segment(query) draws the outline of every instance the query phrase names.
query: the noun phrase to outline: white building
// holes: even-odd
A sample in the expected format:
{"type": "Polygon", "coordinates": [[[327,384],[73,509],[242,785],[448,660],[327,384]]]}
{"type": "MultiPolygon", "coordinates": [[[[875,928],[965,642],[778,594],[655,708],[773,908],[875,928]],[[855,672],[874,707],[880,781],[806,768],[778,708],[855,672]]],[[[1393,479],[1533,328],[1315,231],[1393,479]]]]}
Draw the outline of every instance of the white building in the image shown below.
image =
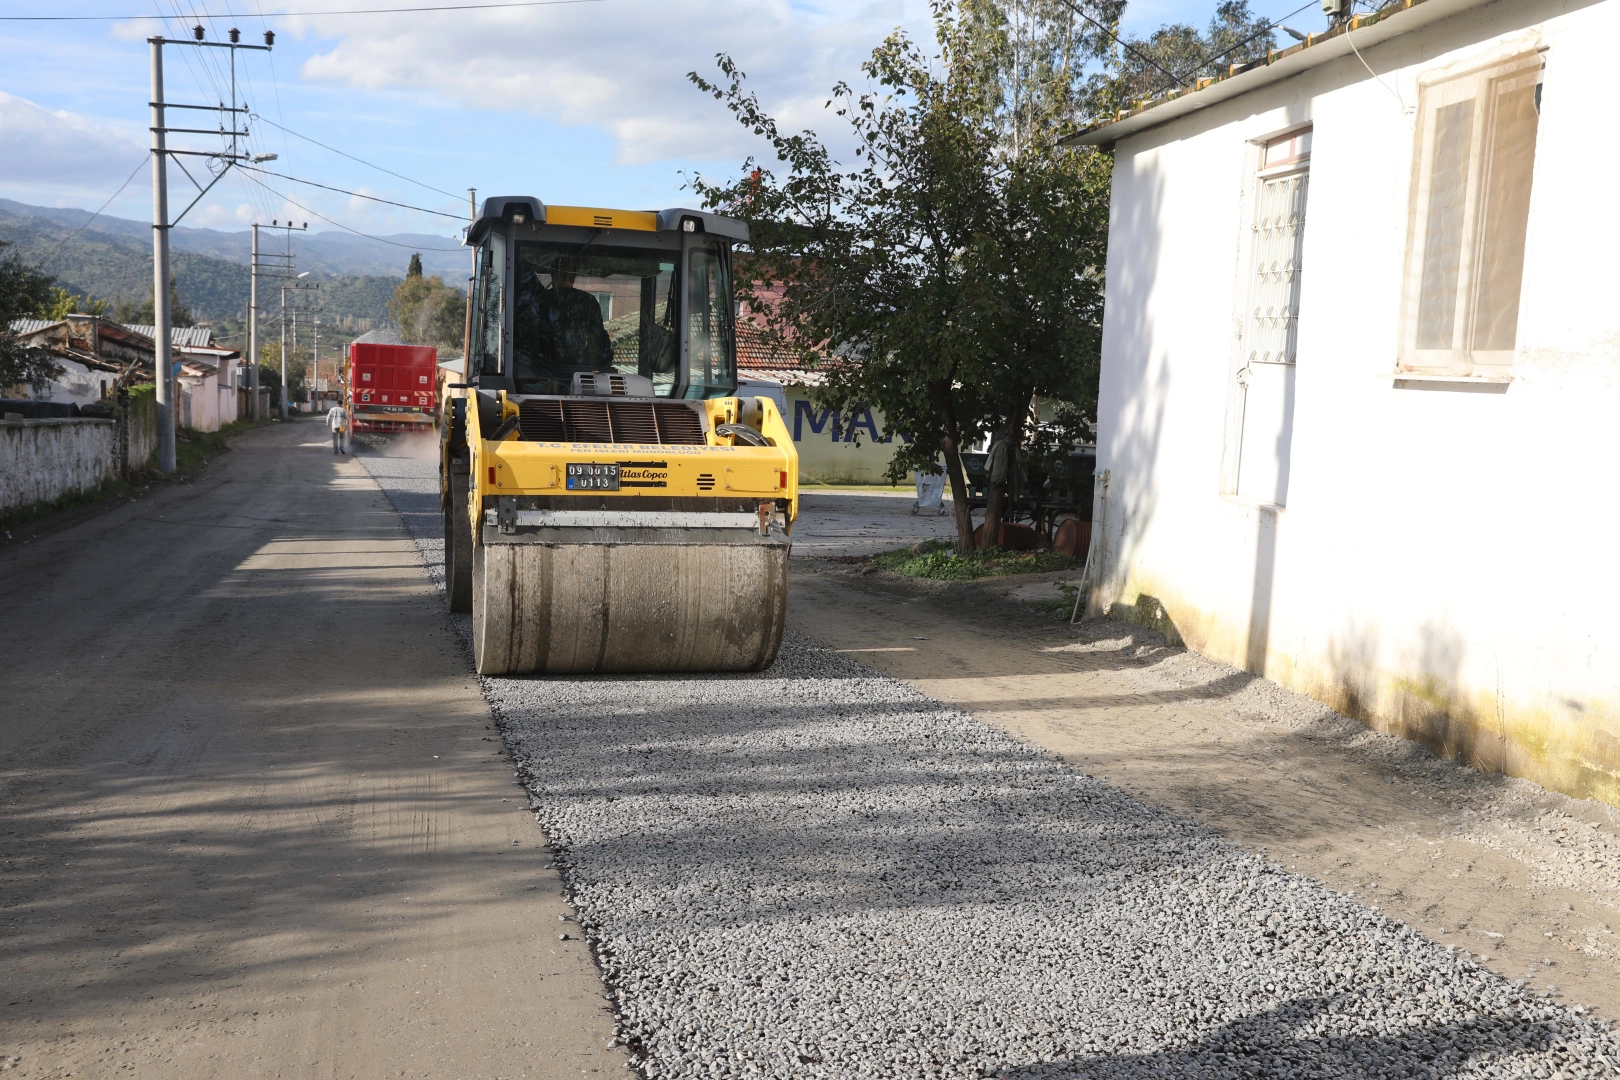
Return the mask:
{"type": "Polygon", "coordinates": [[[1620,162],[1609,90],[1620,17],[1618,0],[1419,0],[1273,55],[1270,62],[1135,109],[1073,140],[1115,148],[1100,409],[1095,611],[1111,608],[1173,629],[1192,648],[1277,680],[1379,728],[1556,788],[1620,803],[1620,572],[1614,476],[1620,459],[1620,162]]]}
{"type": "MultiPolygon", "coordinates": [[[[204,432],[216,431],[246,414],[246,394],[240,392],[245,383],[242,357],[239,351],[220,348],[214,344],[212,329],[206,326],[171,328],[172,359],[179,365],[176,377],[176,422],[178,426],[204,432]]],[[[132,329],[151,339],[156,335],[156,327],[149,325],[132,325],[132,329]]]]}

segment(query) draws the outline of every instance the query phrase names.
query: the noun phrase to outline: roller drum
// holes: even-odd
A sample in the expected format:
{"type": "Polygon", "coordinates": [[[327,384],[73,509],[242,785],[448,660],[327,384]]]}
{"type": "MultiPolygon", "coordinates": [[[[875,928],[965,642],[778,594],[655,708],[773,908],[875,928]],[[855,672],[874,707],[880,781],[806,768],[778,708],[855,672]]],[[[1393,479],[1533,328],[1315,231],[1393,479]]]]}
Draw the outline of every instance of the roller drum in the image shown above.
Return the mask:
{"type": "Polygon", "coordinates": [[[469,496],[470,480],[467,474],[451,472],[449,479],[449,495],[444,511],[445,590],[450,612],[468,613],[473,609],[472,590],[472,567],[473,547],[472,532],[469,516],[469,496]]]}
{"type": "Polygon", "coordinates": [[[788,544],[712,544],[695,537],[693,542],[648,544],[486,543],[474,548],[472,583],[475,663],[483,675],[763,670],[775,661],[785,624],[788,544]]]}

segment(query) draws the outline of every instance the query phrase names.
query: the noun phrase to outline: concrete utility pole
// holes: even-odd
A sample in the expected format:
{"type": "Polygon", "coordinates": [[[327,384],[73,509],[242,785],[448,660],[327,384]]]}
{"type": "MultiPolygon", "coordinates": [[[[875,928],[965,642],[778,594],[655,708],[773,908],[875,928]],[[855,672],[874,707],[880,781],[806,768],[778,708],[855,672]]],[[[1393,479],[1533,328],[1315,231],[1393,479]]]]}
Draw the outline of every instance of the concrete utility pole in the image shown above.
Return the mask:
{"type": "Polygon", "coordinates": [[[313,320],[313,329],[312,364],[313,374],[310,381],[311,407],[311,412],[319,412],[319,399],[318,395],[320,388],[319,331],[319,319],[317,315],[313,320]]]}
{"type": "Polygon", "coordinates": [[[149,106],[150,110],[153,194],[154,310],[154,359],[158,429],[158,468],[161,473],[170,474],[176,469],[173,361],[169,271],[169,232],[235,164],[247,159],[240,152],[237,140],[248,133],[235,127],[237,115],[246,116],[248,108],[237,104],[235,73],[235,49],[271,50],[274,32],[266,30],[264,46],[240,45],[240,32],[234,28],[229,31],[230,43],[204,41],[205,29],[197,24],[191,40],[149,37],[151,64],[149,106]],[[231,49],[231,104],[202,106],[168,103],[164,91],[163,46],[167,44],[231,49]],[[168,216],[167,160],[175,155],[189,155],[222,162],[223,168],[203,187],[177,157],[176,164],[198,190],[198,194],[172,222],[168,216]],[[225,113],[232,119],[228,130],[222,122],[217,129],[168,127],[166,117],[169,108],[225,113]],[[166,136],[170,133],[229,136],[230,149],[216,152],[169,149],[166,136]]]}
{"type": "Polygon", "coordinates": [[[151,53],[151,116],[154,252],[154,368],[158,430],[158,470],[167,475],[176,470],[176,456],[173,402],[172,335],[169,305],[169,231],[166,168],[167,159],[162,37],[149,38],[151,53]]]}
{"type": "MultiPolygon", "coordinates": [[[[296,292],[301,288],[295,282],[310,275],[307,271],[294,276],[290,286],[285,278],[281,287],[281,337],[280,350],[281,386],[280,419],[285,422],[288,418],[288,400],[289,396],[287,338],[287,292],[290,287],[296,292]]],[[[294,348],[296,348],[296,320],[294,330],[294,348]]]]}
{"type": "MultiPolygon", "coordinates": [[[[291,231],[307,230],[309,224],[305,221],[301,227],[290,221],[284,224],[274,219],[270,225],[253,224],[253,254],[250,278],[253,311],[250,320],[250,349],[253,353],[251,374],[253,398],[253,419],[263,419],[258,414],[259,373],[258,368],[260,343],[259,338],[260,309],[257,301],[259,277],[263,276],[283,282],[291,278],[295,260],[290,248],[291,231]],[[281,230],[287,243],[283,252],[260,253],[258,244],[260,228],[281,230]],[[273,271],[265,275],[264,270],[273,271]]],[[[272,160],[276,155],[262,155],[254,160],[272,160]]]]}
{"type": "Polygon", "coordinates": [[[249,357],[249,386],[250,394],[249,417],[255,421],[260,419],[258,411],[259,372],[258,368],[259,348],[259,314],[258,291],[259,263],[259,225],[255,222],[252,226],[252,240],[250,274],[249,357]]]}
{"type": "Polygon", "coordinates": [[[280,397],[279,411],[281,421],[288,420],[287,399],[287,351],[286,347],[287,327],[287,319],[286,296],[287,286],[284,282],[281,288],[280,337],[280,397]]]}

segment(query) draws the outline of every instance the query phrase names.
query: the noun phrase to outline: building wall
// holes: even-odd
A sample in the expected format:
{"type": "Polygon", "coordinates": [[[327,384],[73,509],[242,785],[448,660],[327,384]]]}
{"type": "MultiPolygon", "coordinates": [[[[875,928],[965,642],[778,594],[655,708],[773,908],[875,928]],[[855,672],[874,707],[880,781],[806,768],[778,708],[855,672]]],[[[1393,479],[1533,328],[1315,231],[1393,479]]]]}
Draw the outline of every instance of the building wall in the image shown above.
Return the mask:
{"type": "Polygon", "coordinates": [[[18,420],[0,422],[0,512],[95,489],[114,475],[114,445],[116,422],[104,419],[72,418],[62,419],[18,420]]]}
{"type": "Polygon", "coordinates": [[[1620,389],[1620,203],[1609,190],[1620,162],[1611,131],[1607,46],[1620,32],[1620,3],[1496,3],[1362,51],[1378,82],[1353,55],[1123,141],[1116,150],[1101,388],[1097,525],[1103,574],[1091,604],[1166,625],[1197,650],[1280,681],[1375,727],[1419,739],[1435,749],[1573,793],[1620,802],[1620,562],[1614,554],[1620,389]],[[1418,74],[1480,54],[1503,42],[1539,40],[1546,57],[1513,383],[1502,387],[1395,381],[1418,74]],[[1234,429],[1233,383],[1243,335],[1254,140],[1307,120],[1314,124],[1288,494],[1280,511],[1224,493],[1234,429]]]}
{"type": "Polygon", "coordinates": [[[62,369],[61,374],[54,380],[44,393],[30,395],[39,400],[71,403],[83,405],[95,403],[106,397],[106,389],[116,381],[117,374],[92,369],[69,359],[58,359],[58,363],[62,369]]]}
{"type": "Polygon", "coordinates": [[[847,417],[812,403],[809,390],[801,386],[786,386],[785,390],[787,409],[785,419],[793,436],[800,461],[801,483],[852,483],[887,484],[886,471],[902,441],[898,436],[888,442],[882,441],[883,417],[879,410],[863,410],[861,414],[847,417]]]}

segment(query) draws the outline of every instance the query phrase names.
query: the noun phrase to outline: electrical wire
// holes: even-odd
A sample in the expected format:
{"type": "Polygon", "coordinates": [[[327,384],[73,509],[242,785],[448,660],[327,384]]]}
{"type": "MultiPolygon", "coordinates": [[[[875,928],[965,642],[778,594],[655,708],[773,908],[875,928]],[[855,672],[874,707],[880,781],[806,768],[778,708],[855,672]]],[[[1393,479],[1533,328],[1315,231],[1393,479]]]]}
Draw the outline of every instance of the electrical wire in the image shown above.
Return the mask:
{"type": "Polygon", "coordinates": [[[250,165],[239,165],[240,168],[285,180],[334,192],[423,213],[444,217],[464,222],[465,214],[452,214],[432,210],[360,193],[286,175],[263,169],[250,165]]]}
{"type": "MultiPolygon", "coordinates": [[[[611,0],[509,0],[505,2],[419,6],[395,8],[350,9],[323,11],[288,11],[256,13],[258,18],[311,17],[334,15],[390,15],[407,13],[531,8],[551,6],[562,6],[611,2],[611,0]]],[[[26,16],[0,15],[0,21],[59,22],[87,22],[94,21],[113,22],[165,20],[170,16],[142,14],[123,16],[55,16],[33,15],[26,16]]],[[[199,13],[197,19],[220,17],[211,14],[199,13]]]]}
{"type": "MultiPolygon", "coordinates": [[[[1136,57],[1172,79],[1173,83],[1159,86],[1145,96],[1148,101],[1175,87],[1186,85],[1186,78],[1173,74],[1157,63],[1137,51],[1126,41],[1122,39],[1118,31],[1110,31],[1082,11],[1070,0],[1061,0],[1065,5],[1108,35],[1109,39],[1136,57]]],[[[1288,20],[1315,5],[1318,0],[1308,0],[1305,4],[1273,21],[1263,29],[1223,51],[1208,58],[1199,65],[1201,67],[1212,64],[1264,36],[1273,33],[1288,20]]],[[[1195,74],[1197,67],[1187,74],[1195,74]]]]}
{"type": "Polygon", "coordinates": [[[250,118],[265,122],[289,134],[320,147],[331,152],[431,191],[457,199],[461,197],[455,193],[446,191],[396,172],[321,142],[313,138],[286,127],[256,113],[252,113],[250,118]]]}
{"type": "Polygon", "coordinates": [[[345,231],[361,237],[408,250],[423,251],[457,252],[466,250],[462,247],[441,248],[399,243],[359,231],[328,217],[296,201],[272,188],[248,172],[243,172],[244,176],[285,202],[345,231]]]}
{"type": "Polygon", "coordinates": [[[1065,6],[1109,37],[1109,41],[1120,45],[1122,49],[1174,80],[1180,86],[1184,81],[1147,55],[1137,51],[1130,43],[1122,38],[1117,30],[1112,30],[1084,11],[1072,0],[1062,0],[1065,6]]]}
{"type": "Polygon", "coordinates": [[[77,229],[62,241],[54,251],[47,257],[47,261],[61,252],[66,245],[86,229],[126,188],[143,167],[149,163],[151,154],[143,154],[143,158],[116,191],[77,229]]]}

